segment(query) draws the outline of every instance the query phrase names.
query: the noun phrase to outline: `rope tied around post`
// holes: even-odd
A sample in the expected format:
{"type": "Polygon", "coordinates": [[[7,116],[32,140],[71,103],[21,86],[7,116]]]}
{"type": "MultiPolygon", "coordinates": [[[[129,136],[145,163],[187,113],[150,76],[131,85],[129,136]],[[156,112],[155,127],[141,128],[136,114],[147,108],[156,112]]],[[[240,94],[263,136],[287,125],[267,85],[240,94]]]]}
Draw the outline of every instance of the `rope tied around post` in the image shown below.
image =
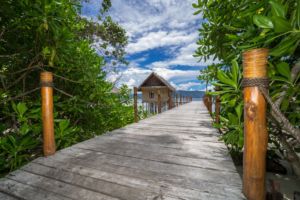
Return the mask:
{"type": "Polygon", "coordinates": [[[43,87],[50,87],[54,88],[54,86],[53,82],[41,81],[40,84],[40,88],[43,87]]]}
{"type": "Polygon", "coordinates": [[[241,84],[243,88],[248,87],[256,87],[268,89],[269,85],[269,79],[267,78],[243,78],[243,79],[241,84]]]}
{"type": "MultiPolygon", "coordinates": [[[[288,133],[292,133],[292,135],[299,135],[299,130],[294,127],[284,115],[281,111],[279,107],[273,102],[271,96],[270,98],[268,90],[269,84],[269,79],[267,78],[243,78],[242,82],[241,84],[243,88],[250,87],[258,87],[259,90],[261,94],[262,94],[266,101],[270,106],[272,110],[276,115],[275,119],[283,129],[285,129],[288,133]]],[[[300,137],[296,137],[296,140],[300,141],[300,137]]]]}

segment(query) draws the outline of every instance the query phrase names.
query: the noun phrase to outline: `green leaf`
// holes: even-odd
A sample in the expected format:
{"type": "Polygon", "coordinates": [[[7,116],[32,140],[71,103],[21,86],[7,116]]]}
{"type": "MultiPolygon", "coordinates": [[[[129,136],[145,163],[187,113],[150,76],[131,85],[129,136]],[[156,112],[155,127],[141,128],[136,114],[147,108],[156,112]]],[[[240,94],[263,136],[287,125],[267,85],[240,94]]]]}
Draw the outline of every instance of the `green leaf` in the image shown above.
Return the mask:
{"type": "Polygon", "coordinates": [[[269,2],[271,6],[272,15],[275,16],[276,16],[280,17],[285,18],[286,14],[285,9],[283,5],[276,1],[271,0],[270,2],[269,0],[269,2]]]}
{"type": "Polygon", "coordinates": [[[232,66],[231,67],[231,72],[233,73],[231,73],[235,83],[237,83],[239,76],[239,68],[237,60],[235,60],[235,59],[231,61],[232,66]]]}
{"type": "Polygon", "coordinates": [[[16,108],[18,113],[22,118],[24,114],[28,109],[25,103],[18,103],[16,108]]]}
{"type": "Polygon", "coordinates": [[[70,121],[68,120],[63,120],[59,122],[59,128],[62,132],[63,130],[64,132],[65,128],[66,130],[69,125],[70,121]]]}
{"type": "Polygon", "coordinates": [[[236,99],[235,98],[231,99],[228,103],[228,105],[231,105],[229,106],[234,107],[236,103],[236,99]]]}
{"type": "Polygon", "coordinates": [[[290,23],[285,19],[281,17],[275,16],[273,18],[272,16],[272,21],[274,25],[274,30],[276,33],[280,33],[287,32],[293,29],[292,28],[292,27],[290,23]]]}
{"type": "Polygon", "coordinates": [[[271,19],[265,16],[259,15],[254,15],[253,18],[254,25],[255,23],[258,27],[263,28],[272,28],[274,27],[273,23],[271,19]]]}
{"type": "Polygon", "coordinates": [[[192,4],[193,8],[200,8],[200,5],[199,5],[195,3],[192,4]]]}
{"type": "Polygon", "coordinates": [[[228,117],[230,124],[237,125],[238,125],[238,121],[239,121],[236,115],[232,114],[233,113],[228,113],[228,117]]]}
{"type": "Polygon", "coordinates": [[[243,103],[239,103],[239,105],[235,107],[235,110],[239,119],[241,119],[242,114],[243,110],[243,105],[242,107],[243,103]]]}
{"type": "Polygon", "coordinates": [[[193,15],[197,15],[202,11],[200,10],[199,10],[195,12],[194,11],[193,15]]]}
{"type": "Polygon", "coordinates": [[[291,74],[289,64],[285,62],[280,62],[280,63],[276,65],[276,68],[279,73],[283,76],[287,78],[289,81],[290,77],[290,72],[291,74]]]}
{"type": "Polygon", "coordinates": [[[300,1],[298,0],[297,3],[296,13],[295,22],[297,27],[300,28],[300,1]]]}
{"type": "Polygon", "coordinates": [[[223,71],[219,70],[218,70],[217,74],[217,78],[222,82],[231,86],[235,88],[237,88],[237,87],[236,83],[229,78],[223,71]]]}
{"type": "Polygon", "coordinates": [[[30,128],[28,124],[26,123],[25,123],[20,127],[19,131],[21,135],[23,135],[27,134],[30,130],[30,128]]]}
{"type": "Polygon", "coordinates": [[[270,55],[273,56],[278,57],[286,55],[293,52],[290,51],[295,50],[296,46],[297,48],[298,42],[298,38],[291,34],[287,37],[286,37],[274,48],[270,51],[270,55]]]}

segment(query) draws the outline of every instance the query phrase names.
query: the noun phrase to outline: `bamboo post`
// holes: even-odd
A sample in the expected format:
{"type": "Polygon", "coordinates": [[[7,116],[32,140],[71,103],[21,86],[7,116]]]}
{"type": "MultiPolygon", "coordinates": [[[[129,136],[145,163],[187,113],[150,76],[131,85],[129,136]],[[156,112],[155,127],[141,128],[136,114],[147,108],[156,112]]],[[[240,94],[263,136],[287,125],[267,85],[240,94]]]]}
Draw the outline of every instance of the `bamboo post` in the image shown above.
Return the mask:
{"type": "MultiPolygon", "coordinates": [[[[216,97],[215,111],[216,119],[216,124],[219,124],[220,122],[220,97],[218,94],[216,97]]],[[[219,87],[216,87],[216,91],[219,91],[219,87]]]]}
{"type": "Polygon", "coordinates": [[[138,113],[137,100],[137,96],[138,88],[136,87],[134,87],[134,120],[137,124],[138,120],[138,113]]]}
{"type": "MultiPolygon", "coordinates": [[[[244,145],[243,168],[243,192],[248,200],[264,200],[266,195],[265,188],[266,155],[268,140],[268,136],[266,124],[266,103],[264,98],[257,87],[244,87],[244,145]]],[[[267,63],[268,49],[254,49],[243,53],[243,72],[244,78],[250,79],[253,78],[267,78],[267,63]]]]}
{"type": "Polygon", "coordinates": [[[178,108],[179,104],[179,94],[176,94],[176,105],[178,108]]]}
{"type": "Polygon", "coordinates": [[[161,94],[159,89],[158,92],[158,113],[161,113],[161,94]]]}
{"type": "Polygon", "coordinates": [[[208,110],[210,114],[211,116],[212,114],[212,96],[210,95],[208,95],[208,110]]]}
{"type": "Polygon", "coordinates": [[[56,151],[55,139],[54,132],[54,127],[53,106],[53,76],[51,72],[41,72],[40,77],[41,90],[42,110],[43,133],[43,151],[45,156],[49,156],[54,154],[56,151]]]}
{"type": "Polygon", "coordinates": [[[172,109],[172,93],[169,89],[168,94],[168,108],[169,110],[172,109]]]}

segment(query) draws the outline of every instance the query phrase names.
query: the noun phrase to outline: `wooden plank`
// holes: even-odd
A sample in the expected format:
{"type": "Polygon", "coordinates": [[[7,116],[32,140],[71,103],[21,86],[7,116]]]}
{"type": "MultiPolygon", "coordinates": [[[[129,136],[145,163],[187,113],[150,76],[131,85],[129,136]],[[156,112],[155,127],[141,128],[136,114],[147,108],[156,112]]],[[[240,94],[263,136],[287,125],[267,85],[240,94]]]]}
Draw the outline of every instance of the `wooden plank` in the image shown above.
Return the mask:
{"type": "Polygon", "coordinates": [[[69,200],[71,199],[57,194],[51,191],[49,191],[29,185],[25,183],[21,183],[17,181],[6,178],[4,181],[3,178],[0,182],[0,191],[6,193],[6,194],[10,194],[18,199],[22,199],[22,200],[26,199],[31,200],[42,200],[40,199],[47,200],[69,200]]]}
{"type": "Polygon", "coordinates": [[[1,189],[0,191],[0,199],[3,200],[21,200],[21,198],[19,198],[6,194],[8,193],[1,192],[1,189]]]}
{"type": "MultiPolygon", "coordinates": [[[[111,182],[112,180],[108,181],[94,178],[87,174],[88,176],[72,172],[65,170],[61,170],[61,168],[55,168],[41,165],[35,163],[31,163],[31,164],[22,168],[24,171],[59,181],[84,188],[89,190],[98,192],[109,196],[113,196],[120,199],[133,199],[138,200],[151,199],[155,199],[159,194],[159,190],[155,192],[134,188],[129,185],[124,185],[111,182]]],[[[164,199],[176,199],[174,198],[165,196],[164,199]]],[[[64,166],[64,163],[61,164],[64,166]]]]}
{"type": "Polygon", "coordinates": [[[81,143],[75,146],[80,148],[83,146],[95,145],[100,146],[104,148],[109,148],[109,147],[117,149],[118,148],[123,148],[130,149],[138,151],[142,149],[144,149],[148,151],[152,151],[168,155],[173,155],[175,156],[199,159],[218,160],[223,160],[227,161],[232,162],[232,160],[228,153],[223,151],[219,151],[216,149],[209,149],[205,148],[201,149],[191,149],[180,147],[182,148],[174,148],[161,145],[151,144],[141,142],[137,141],[131,142],[133,141],[122,141],[111,139],[108,140],[103,138],[102,140],[100,139],[96,141],[97,140],[93,140],[83,143],[81,143]]]}
{"type": "Polygon", "coordinates": [[[86,188],[84,188],[81,186],[72,185],[65,182],[54,180],[56,179],[49,178],[43,175],[42,176],[24,171],[25,170],[18,170],[8,175],[7,179],[8,178],[12,180],[38,188],[47,191],[45,194],[46,195],[50,192],[54,192],[60,195],[61,196],[73,199],[92,200],[116,200],[119,198],[115,198],[86,188]]]}
{"type": "Polygon", "coordinates": [[[174,155],[170,155],[155,151],[154,149],[148,150],[148,147],[146,150],[142,149],[132,149],[120,147],[116,148],[117,145],[111,145],[107,146],[101,145],[101,146],[96,143],[93,146],[92,144],[86,145],[76,146],[76,147],[88,150],[90,150],[107,154],[115,155],[124,156],[149,160],[155,161],[172,164],[188,166],[203,168],[208,169],[212,169],[216,170],[236,172],[236,169],[231,161],[229,162],[225,160],[220,160],[204,159],[194,158],[182,157],[174,155]]]}
{"type": "Polygon", "coordinates": [[[237,172],[218,171],[187,166],[183,166],[166,163],[148,160],[144,159],[140,159],[129,157],[114,155],[109,155],[98,152],[88,151],[90,150],[78,149],[73,147],[73,148],[64,149],[60,154],[54,156],[60,156],[64,154],[70,158],[75,155],[78,158],[82,158],[83,160],[78,159],[75,161],[80,163],[84,162],[88,162],[90,164],[100,165],[104,163],[107,163],[122,166],[138,169],[141,169],[153,172],[157,172],[161,174],[167,174],[172,176],[179,175],[184,177],[193,178],[204,180],[209,182],[230,185],[240,185],[240,178],[237,172]]]}
{"type": "Polygon", "coordinates": [[[155,142],[147,141],[147,140],[146,136],[144,140],[134,139],[136,138],[124,137],[117,138],[111,137],[98,137],[93,140],[99,140],[100,145],[102,140],[108,140],[113,141],[126,142],[142,144],[147,145],[149,144],[164,147],[184,150],[188,151],[189,149],[191,152],[208,151],[213,153],[214,152],[222,152],[224,156],[225,155],[228,154],[226,147],[222,145],[218,145],[217,143],[204,143],[200,145],[196,143],[192,144],[185,144],[190,142],[183,143],[185,142],[181,140],[179,140],[173,137],[173,140],[168,142],[160,141],[155,142]]]}
{"type": "Polygon", "coordinates": [[[46,159],[41,158],[36,160],[35,162],[48,166],[55,167],[74,172],[114,182],[121,184],[127,184],[133,187],[141,188],[147,188],[156,191],[163,186],[163,193],[172,196],[174,195],[180,197],[190,199],[193,195],[197,197],[207,197],[208,194],[212,196],[216,199],[227,197],[230,199],[242,199],[241,191],[241,187],[226,186],[219,184],[212,183],[202,180],[190,179],[180,176],[170,176],[156,172],[146,171],[142,169],[136,169],[105,163],[100,165],[83,162],[79,162],[80,158],[73,157],[70,161],[70,157],[65,157],[61,153],[60,156],[56,156],[46,159]],[[69,159],[67,163],[64,160],[69,159]]]}

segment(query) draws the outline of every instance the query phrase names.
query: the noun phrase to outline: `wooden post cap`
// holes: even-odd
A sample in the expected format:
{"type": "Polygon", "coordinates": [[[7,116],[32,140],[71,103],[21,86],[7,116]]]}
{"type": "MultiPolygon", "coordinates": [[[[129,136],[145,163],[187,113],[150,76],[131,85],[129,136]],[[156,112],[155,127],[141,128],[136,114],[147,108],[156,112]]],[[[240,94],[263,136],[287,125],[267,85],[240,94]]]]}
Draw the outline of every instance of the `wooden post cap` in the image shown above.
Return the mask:
{"type": "Polygon", "coordinates": [[[40,81],[43,82],[53,82],[53,76],[52,72],[44,71],[45,72],[41,72],[40,75],[40,81]]]}
{"type": "Polygon", "coordinates": [[[260,49],[256,49],[245,51],[243,54],[243,74],[245,78],[257,78],[266,77],[267,75],[267,69],[266,67],[268,60],[267,61],[269,50],[265,48],[258,48],[260,49]]]}

